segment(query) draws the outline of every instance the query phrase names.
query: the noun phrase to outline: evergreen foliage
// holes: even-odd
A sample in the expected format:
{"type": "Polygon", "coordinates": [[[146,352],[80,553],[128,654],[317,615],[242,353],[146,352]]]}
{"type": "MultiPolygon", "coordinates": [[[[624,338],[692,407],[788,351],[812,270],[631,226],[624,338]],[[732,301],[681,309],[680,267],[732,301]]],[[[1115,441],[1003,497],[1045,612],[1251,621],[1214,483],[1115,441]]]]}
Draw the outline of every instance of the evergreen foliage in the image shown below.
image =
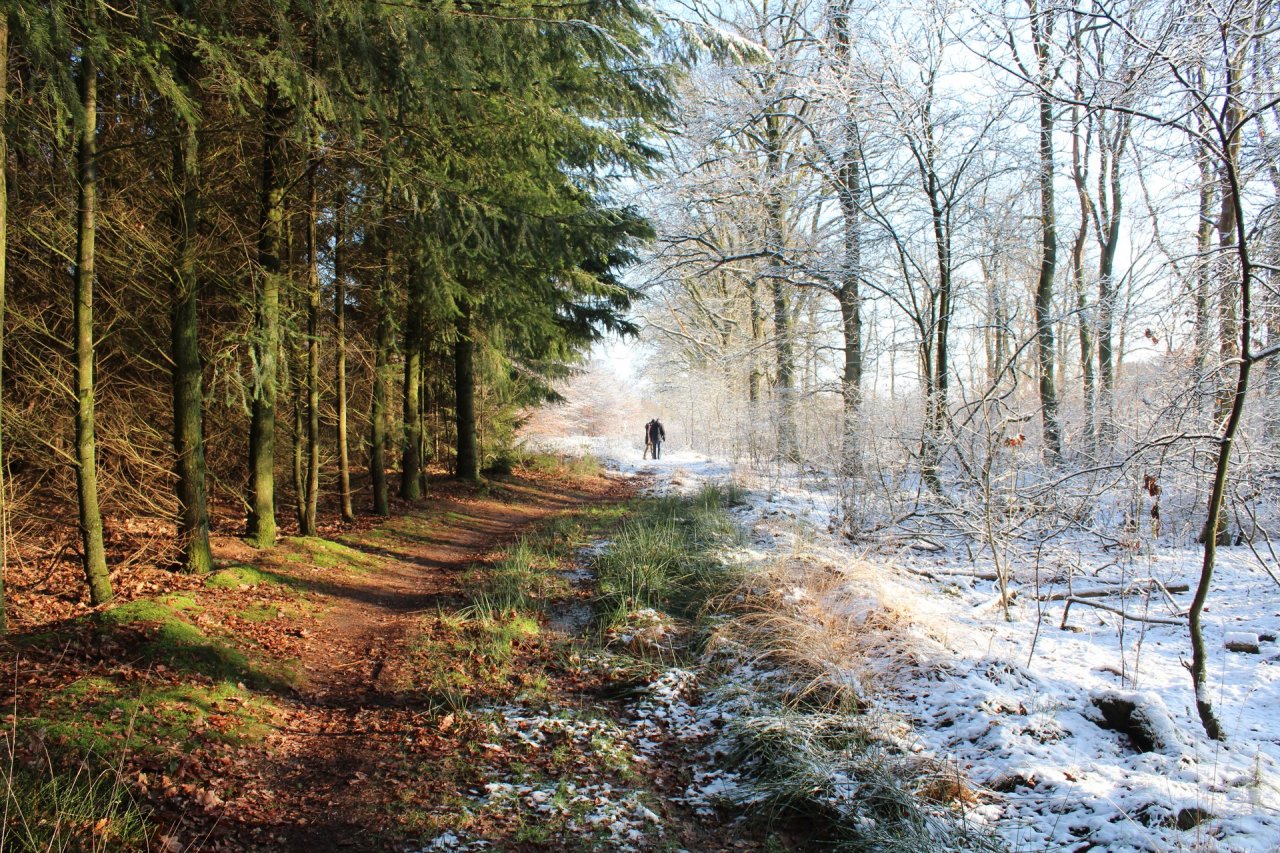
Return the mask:
{"type": "Polygon", "coordinates": [[[549,388],[601,334],[635,332],[625,315],[635,295],[618,278],[650,226],[612,198],[617,180],[649,171],[657,159],[655,126],[671,114],[670,70],[659,61],[663,21],[633,0],[599,0],[566,8],[500,0],[429,5],[168,0],[116,3],[5,3],[7,50],[2,146],[10,179],[1,211],[9,224],[4,279],[4,471],[13,478],[6,513],[37,504],[78,506],[83,558],[97,600],[108,596],[106,564],[128,553],[132,520],[163,517],[176,523],[180,551],[163,546],[145,557],[209,571],[209,528],[243,513],[252,542],[269,547],[290,503],[305,534],[332,495],[346,519],[361,500],[386,513],[390,466],[401,465],[400,496],[418,500],[426,466],[443,465],[468,478],[505,448],[522,407],[555,397],[549,388]],[[291,442],[294,488],[276,481],[291,442]]]}

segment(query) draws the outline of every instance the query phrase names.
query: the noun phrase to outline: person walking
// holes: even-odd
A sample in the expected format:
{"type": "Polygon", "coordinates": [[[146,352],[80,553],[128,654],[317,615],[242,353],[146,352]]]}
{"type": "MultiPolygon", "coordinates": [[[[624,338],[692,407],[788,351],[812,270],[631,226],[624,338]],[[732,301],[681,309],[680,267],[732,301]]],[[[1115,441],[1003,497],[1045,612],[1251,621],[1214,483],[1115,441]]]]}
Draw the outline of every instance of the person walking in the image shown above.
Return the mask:
{"type": "Polygon", "coordinates": [[[661,445],[665,439],[665,430],[659,420],[655,418],[646,424],[646,453],[652,450],[652,458],[656,460],[660,458],[661,454],[661,445]]]}

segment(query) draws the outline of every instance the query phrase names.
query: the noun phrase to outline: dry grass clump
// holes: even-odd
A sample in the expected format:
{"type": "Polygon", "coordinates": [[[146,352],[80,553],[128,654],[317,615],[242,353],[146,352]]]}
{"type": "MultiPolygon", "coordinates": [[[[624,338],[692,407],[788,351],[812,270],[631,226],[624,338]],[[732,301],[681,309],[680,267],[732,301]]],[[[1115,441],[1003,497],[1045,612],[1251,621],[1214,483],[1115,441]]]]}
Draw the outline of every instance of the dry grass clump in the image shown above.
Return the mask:
{"type": "Polygon", "coordinates": [[[719,637],[742,647],[753,660],[785,672],[788,699],[812,708],[826,710],[866,708],[873,691],[917,662],[908,628],[912,621],[905,609],[885,602],[874,566],[860,559],[839,566],[810,555],[794,555],[752,573],[723,603],[736,617],[719,630],[719,637]]]}
{"type": "Polygon", "coordinates": [[[720,603],[734,617],[718,627],[709,650],[726,671],[718,700],[738,710],[725,735],[745,780],[741,801],[764,807],[771,815],[799,818],[803,826],[821,827],[819,841],[835,850],[878,851],[983,851],[1000,849],[990,833],[966,822],[966,810],[977,798],[960,771],[918,752],[907,720],[883,710],[873,701],[877,692],[918,665],[923,658],[919,628],[907,608],[888,603],[876,567],[859,560],[838,565],[811,554],[791,555],[754,572],[720,603]]]}

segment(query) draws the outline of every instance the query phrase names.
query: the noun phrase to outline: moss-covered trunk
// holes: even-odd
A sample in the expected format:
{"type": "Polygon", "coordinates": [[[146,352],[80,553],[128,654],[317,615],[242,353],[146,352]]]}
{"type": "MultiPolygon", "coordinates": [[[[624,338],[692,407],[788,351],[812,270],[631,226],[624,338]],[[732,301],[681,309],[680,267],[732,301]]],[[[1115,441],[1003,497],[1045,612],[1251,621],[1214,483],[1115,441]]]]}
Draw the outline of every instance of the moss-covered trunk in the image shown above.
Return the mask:
{"type": "Polygon", "coordinates": [[[285,132],[291,109],[273,85],[268,85],[264,112],[263,145],[260,179],[260,214],[258,246],[259,286],[256,293],[254,342],[254,391],[251,415],[249,451],[249,509],[246,532],[258,547],[272,547],[276,540],[276,527],[274,489],[275,442],[278,377],[280,285],[284,236],[285,176],[285,132]]]}
{"type": "MultiPolygon", "coordinates": [[[[213,566],[209,540],[210,528],[207,501],[206,468],[203,434],[203,393],[198,320],[199,288],[196,249],[199,197],[199,141],[193,120],[180,121],[179,137],[174,150],[174,168],[178,197],[173,208],[176,243],[171,276],[171,331],[173,403],[173,436],[176,465],[179,512],[178,532],[183,544],[183,565],[186,570],[199,573],[209,572],[213,566]]],[[[181,81],[188,86],[194,77],[193,57],[188,53],[179,57],[178,70],[181,81]]]]}

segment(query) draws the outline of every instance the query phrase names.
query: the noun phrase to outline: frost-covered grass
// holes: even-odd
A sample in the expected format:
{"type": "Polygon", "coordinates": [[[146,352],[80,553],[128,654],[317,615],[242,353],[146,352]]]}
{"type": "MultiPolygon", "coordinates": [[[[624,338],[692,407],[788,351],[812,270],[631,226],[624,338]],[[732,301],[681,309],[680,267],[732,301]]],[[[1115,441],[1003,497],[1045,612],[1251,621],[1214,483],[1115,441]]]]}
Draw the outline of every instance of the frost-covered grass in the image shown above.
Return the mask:
{"type": "Polygon", "coordinates": [[[801,552],[763,562],[747,573],[740,589],[726,600],[734,617],[718,626],[707,657],[709,703],[719,708],[725,724],[714,749],[733,772],[732,784],[712,778],[718,798],[776,818],[821,828],[816,839],[832,849],[868,851],[999,850],[994,834],[967,818],[978,796],[959,769],[922,751],[905,716],[884,710],[880,698],[896,677],[914,664],[915,644],[905,637],[911,614],[885,605],[870,564],[854,561],[844,566],[801,552]]]}
{"type": "MultiPolygon", "coordinates": [[[[915,768],[921,775],[893,789],[926,791],[923,814],[931,814],[931,780],[956,780],[952,812],[966,844],[986,845],[992,832],[1010,850],[1143,850],[1272,851],[1280,849],[1280,650],[1279,568],[1245,547],[1222,548],[1206,615],[1211,695],[1229,736],[1224,744],[1206,739],[1199,725],[1184,661],[1190,656],[1184,614],[1199,572],[1201,550],[1174,536],[1154,537],[1141,530],[1118,538],[1039,521],[1040,505],[1023,507],[991,527],[968,506],[948,505],[895,525],[886,522],[909,515],[866,500],[858,545],[839,536],[839,497],[820,475],[771,471],[757,478],[716,460],[676,450],[655,463],[631,457],[632,449],[591,440],[591,451],[630,475],[652,477],[657,491],[688,495],[708,480],[733,478],[753,488],[745,507],[732,511],[750,542],[721,554],[748,578],[728,600],[738,615],[708,647],[725,657],[694,667],[703,697],[690,706],[702,731],[727,731],[693,772],[690,803],[783,803],[789,791],[811,792],[818,801],[838,799],[837,767],[864,787],[875,768],[915,768]],[[879,743],[883,761],[863,761],[858,749],[816,750],[830,720],[863,726],[853,743],[879,743]],[[1119,613],[1074,603],[1068,617],[1064,597],[1083,591],[1119,613]],[[1012,599],[1006,619],[997,574],[1003,575],[1012,599]]],[[[873,843],[872,825],[851,817],[849,844],[873,843]]],[[[901,809],[903,828],[926,826],[901,809]]]]}

